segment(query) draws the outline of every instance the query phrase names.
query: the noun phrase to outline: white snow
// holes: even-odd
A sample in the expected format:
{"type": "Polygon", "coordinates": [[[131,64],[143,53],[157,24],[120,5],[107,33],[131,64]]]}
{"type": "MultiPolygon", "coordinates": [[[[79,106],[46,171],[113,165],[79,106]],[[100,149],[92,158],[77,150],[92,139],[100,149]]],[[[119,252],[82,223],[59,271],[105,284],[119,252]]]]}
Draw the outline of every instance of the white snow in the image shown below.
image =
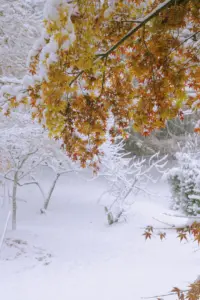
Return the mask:
{"type": "MultiPolygon", "coordinates": [[[[8,231],[0,259],[0,285],[1,299],[6,300],[78,300],[82,299],[93,300],[138,300],[142,297],[158,295],[169,292],[175,285],[184,288],[199,275],[199,251],[195,252],[195,243],[180,243],[173,232],[168,232],[166,241],[161,242],[158,238],[154,238],[150,241],[145,241],[143,235],[143,228],[151,224],[160,227],[167,227],[151,218],[153,217],[170,223],[170,217],[163,219],[162,213],[169,212],[169,194],[166,184],[162,182],[155,185],[151,184],[151,189],[156,196],[150,198],[143,196],[138,196],[134,205],[128,215],[126,222],[117,224],[109,227],[106,222],[104,211],[104,203],[97,203],[99,196],[105,188],[105,182],[101,179],[90,181],[85,181],[84,174],[80,176],[70,175],[61,178],[57,186],[48,212],[42,216],[39,212],[42,205],[42,199],[36,187],[29,186],[20,190],[18,205],[18,230],[14,232],[8,231]]],[[[51,176],[50,172],[42,171],[43,184],[47,186],[51,176]]],[[[2,212],[8,209],[3,206],[0,210],[2,212]]],[[[167,299],[177,299],[173,295],[167,299]]],[[[2,234],[3,225],[0,229],[2,234]]]]}

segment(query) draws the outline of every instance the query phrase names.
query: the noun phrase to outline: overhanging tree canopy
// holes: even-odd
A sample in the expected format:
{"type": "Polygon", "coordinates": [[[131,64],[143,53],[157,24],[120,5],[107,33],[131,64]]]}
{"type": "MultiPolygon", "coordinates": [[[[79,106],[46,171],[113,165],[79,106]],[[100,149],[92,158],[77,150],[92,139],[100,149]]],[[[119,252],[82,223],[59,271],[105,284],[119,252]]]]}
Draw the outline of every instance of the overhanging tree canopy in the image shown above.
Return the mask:
{"type": "MultiPolygon", "coordinates": [[[[68,155],[75,160],[79,159],[84,167],[87,160],[96,168],[100,152],[98,147],[105,141],[108,119],[112,116],[114,123],[110,131],[111,135],[123,134],[123,130],[132,122],[135,129],[146,135],[150,134],[152,130],[164,126],[166,120],[182,114],[181,107],[185,104],[197,107],[200,100],[200,67],[199,62],[200,4],[199,0],[147,0],[122,0],[104,1],[78,0],[74,1],[58,0],[49,0],[46,5],[45,12],[44,29],[40,38],[34,46],[30,54],[29,65],[29,76],[24,77],[23,94],[17,96],[7,90],[2,93],[5,101],[9,100],[12,106],[29,101],[32,108],[33,117],[38,118],[49,130],[53,137],[63,139],[68,155]],[[191,97],[187,94],[186,87],[194,91],[195,96],[191,97]]],[[[6,105],[3,110],[9,113],[6,105]]]]}

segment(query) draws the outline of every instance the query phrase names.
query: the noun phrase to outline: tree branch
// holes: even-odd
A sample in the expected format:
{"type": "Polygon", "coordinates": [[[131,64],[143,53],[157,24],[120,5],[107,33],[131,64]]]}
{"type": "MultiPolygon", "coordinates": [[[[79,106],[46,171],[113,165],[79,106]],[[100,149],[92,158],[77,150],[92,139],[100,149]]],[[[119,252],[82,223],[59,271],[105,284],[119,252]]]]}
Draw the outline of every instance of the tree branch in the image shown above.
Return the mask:
{"type": "MultiPolygon", "coordinates": [[[[142,297],[142,299],[159,299],[161,297],[166,297],[174,295],[178,295],[177,294],[176,292],[171,292],[171,293],[160,295],[158,295],[150,297],[142,297]]],[[[188,292],[188,290],[182,290],[179,292],[184,293],[188,292]]]]}
{"type": "Polygon", "coordinates": [[[122,44],[131,36],[137,32],[140,29],[147,23],[161,12],[169,7],[174,5],[178,5],[188,1],[190,0],[167,0],[159,5],[158,5],[156,9],[154,10],[141,20],[141,23],[140,23],[129,31],[126,35],[122,37],[119,41],[104,53],[98,54],[95,56],[100,57],[106,57],[108,56],[122,44]]]}
{"type": "Polygon", "coordinates": [[[9,84],[22,84],[22,80],[20,80],[14,77],[13,78],[5,77],[1,77],[0,80],[0,84],[4,84],[2,85],[9,84]]]}
{"type": "MultiPolygon", "coordinates": [[[[179,5],[185,2],[187,3],[190,0],[167,0],[159,5],[158,5],[156,9],[155,9],[145,17],[142,19],[140,19],[140,23],[129,31],[125,36],[121,38],[118,42],[105,52],[96,54],[94,59],[94,63],[98,61],[100,59],[106,58],[107,57],[122,44],[131,36],[134,34],[152,19],[158,15],[161,12],[171,6],[175,5],[179,5]]],[[[85,70],[81,70],[70,83],[69,86],[71,87],[76,80],[85,72],[85,70]]]]}
{"type": "MultiPolygon", "coordinates": [[[[41,186],[37,180],[34,180],[36,179],[32,176],[31,176],[34,181],[28,181],[23,183],[19,183],[19,181],[17,181],[17,185],[21,187],[25,186],[26,185],[33,185],[33,184],[37,185],[44,199],[45,197],[45,195],[43,189],[42,190],[41,186]]],[[[5,179],[13,182],[15,181],[11,178],[4,176],[5,179]]]]}
{"type": "Polygon", "coordinates": [[[176,229],[176,226],[174,224],[170,224],[166,222],[160,220],[154,217],[153,218],[154,220],[162,224],[169,226],[171,228],[176,229]]]}
{"type": "Polygon", "coordinates": [[[24,164],[28,159],[31,155],[35,154],[38,150],[39,149],[35,149],[35,150],[26,154],[26,155],[21,162],[22,163],[19,163],[18,169],[20,170],[24,164]]]}
{"type": "Polygon", "coordinates": [[[167,213],[164,213],[162,214],[167,216],[179,218],[192,219],[197,220],[195,219],[200,219],[200,216],[192,216],[184,215],[186,216],[182,215],[176,215],[175,213],[175,215],[167,213]]]}

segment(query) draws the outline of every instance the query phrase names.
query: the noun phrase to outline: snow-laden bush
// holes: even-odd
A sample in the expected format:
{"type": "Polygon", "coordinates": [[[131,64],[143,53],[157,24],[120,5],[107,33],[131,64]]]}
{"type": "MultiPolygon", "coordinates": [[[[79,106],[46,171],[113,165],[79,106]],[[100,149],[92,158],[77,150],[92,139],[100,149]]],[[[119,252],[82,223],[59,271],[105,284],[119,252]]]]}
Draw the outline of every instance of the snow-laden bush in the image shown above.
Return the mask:
{"type": "Polygon", "coordinates": [[[172,168],[167,174],[167,178],[171,188],[172,198],[172,208],[176,210],[180,210],[185,213],[189,215],[196,215],[200,214],[200,154],[198,151],[198,141],[196,140],[195,142],[189,143],[182,150],[182,151],[176,154],[177,162],[177,166],[172,168]]]}
{"type": "Polygon", "coordinates": [[[102,147],[104,154],[101,161],[101,167],[98,176],[102,176],[106,179],[108,187],[106,191],[101,195],[100,199],[101,201],[106,200],[108,204],[105,207],[105,212],[107,216],[107,220],[109,225],[119,222],[134,203],[137,195],[142,192],[148,194],[147,186],[149,182],[157,181],[151,174],[153,170],[157,170],[157,174],[163,174],[167,162],[166,157],[159,157],[158,153],[151,156],[149,160],[138,158],[135,156],[131,157],[127,157],[127,153],[124,149],[124,141],[113,143],[108,138],[102,147]]]}

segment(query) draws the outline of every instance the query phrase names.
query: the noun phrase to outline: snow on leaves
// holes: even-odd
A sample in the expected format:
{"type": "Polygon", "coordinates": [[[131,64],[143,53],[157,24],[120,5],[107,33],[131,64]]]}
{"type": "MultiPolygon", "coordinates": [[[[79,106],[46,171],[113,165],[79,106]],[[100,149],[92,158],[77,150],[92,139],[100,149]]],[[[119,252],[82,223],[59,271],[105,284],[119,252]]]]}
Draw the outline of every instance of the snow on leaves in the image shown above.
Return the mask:
{"type": "Polygon", "coordinates": [[[198,50],[199,22],[199,11],[200,5],[198,0],[177,1],[169,0],[164,2],[160,0],[149,1],[145,7],[142,0],[122,1],[92,1],[88,0],[68,1],[61,0],[57,1],[51,0],[46,2],[44,26],[41,38],[37,41],[29,55],[29,76],[24,82],[22,90],[25,96],[20,99],[8,91],[2,96],[11,102],[9,107],[3,107],[4,112],[9,113],[10,105],[16,107],[21,102],[29,103],[32,108],[32,116],[38,119],[49,131],[54,138],[62,138],[67,154],[74,160],[79,160],[84,168],[87,161],[96,169],[100,154],[99,147],[104,143],[107,123],[111,112],[115,120],[114,126],[110,131],[113,137],[119,134],[125,136],[124,131],[132,121],[135,129],[145,135],[149,135],[152,130],[165,126],[165,121],[178,115],[183,118],[180,108],[185,104],[191,105],[199,100],[199,54],[198,50]],[[195,97],[189,97],[184,87],[194,90],[195,97]]]}

